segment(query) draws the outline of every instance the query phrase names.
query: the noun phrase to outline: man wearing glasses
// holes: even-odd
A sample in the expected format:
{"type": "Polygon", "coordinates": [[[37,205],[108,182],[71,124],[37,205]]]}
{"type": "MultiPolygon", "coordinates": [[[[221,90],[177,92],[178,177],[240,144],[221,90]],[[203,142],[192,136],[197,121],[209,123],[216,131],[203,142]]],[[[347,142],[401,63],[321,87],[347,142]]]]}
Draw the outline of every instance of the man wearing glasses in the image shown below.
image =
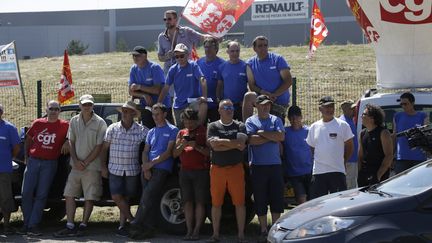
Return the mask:
{"type": "Polygon", "coordinates": [[[22,207],[24,225],[20,233],[36,236],[42,235],[38,225],[41,221],[43,212],[52,182],[57,170],[58,160],[61,154],[68,153],[68,143],[66,139],[69,124],[66,120],[59,119],[60,106],[57,101],[52,100],[47,103],[46,111],[47,117],[36,119],[32,124],[26,135],[25,142],[25,154],[26,168],[24,174],[22,189],[22,207]]]}
{"type": "Polygon", "coordinates": [[[87,94],[80,97],[79,104],[81,110],[80,114],[73,117],[70,121],[70,126],[68,131],[68,135],[70,148],[70,164],[72,168],[65,187],[64,194],[66,205],[67,223],[64,229],[55,233],[54,237],[70,237],[82,235],[86,232],[87,224],[93,209],[94,201],[99,200],[102,194],[101,164],[99,155],[102,147],[103,141],[107,127],[105,122],[102,118],[95,114],[93,110],[94,100],[93,96],[87,94]],[[79,198],[83,192],[85,201],[82,221],[77,229],[74,223],[76,208],[75,198],[79,198]]]}
{"type": "Polygon", "coordinates": [[[207,118],[207,82],[199,66],[194,62],[187,59],[189,51],[188,47],[184,44],[181,43],[176,45],[174,52],[177,63],[170,68],[166,79],[165,85],[162,90],[158,100],[159,103],[164,100],[172,84],[174,86],[174,90],[176,95],[174,100],[173,109],[176,125],[180,129],[185,128],[180,118],[180,114],[190,105],[194,110],[199,110],[199,123],[203,125],[207,118]]]}
{"type": "Polygon", "coordinates": [[[415,110],[415,98],[413,94],[409,92],[401,94],[399,101],[403,109],[403,111],[396,113],[393,120],[393,136],[395,140],[396,144],[396,160],[394,168],[396,174],[397,174],[422,162],[426,160],[426,154],[418,148],[411,150],[408,145],[408,139],[404,136],[396,138],[396,134],[403,131],[414,127],[423,125],[428,124],[428,118],[425,112],[419,112],[415,110]]]}
{"type": "Polygon", "coordinates": [[[243,118],[245,120],[253,114],[253,106],[257,95],[267,95],[273,103],[270,113],[282,119],[283,124],[285,121],[286,111],[289,105],[290,96],[289,89],[292,84],[292,79],[290,71],[290,67],[282,56],[268,51],[268,39],[264,36],[257,36],[253,42],[253,49],[257,55],[247,60],[247,74],[249,89],[252,91],[245,94],[243,106],[243,118]]]}

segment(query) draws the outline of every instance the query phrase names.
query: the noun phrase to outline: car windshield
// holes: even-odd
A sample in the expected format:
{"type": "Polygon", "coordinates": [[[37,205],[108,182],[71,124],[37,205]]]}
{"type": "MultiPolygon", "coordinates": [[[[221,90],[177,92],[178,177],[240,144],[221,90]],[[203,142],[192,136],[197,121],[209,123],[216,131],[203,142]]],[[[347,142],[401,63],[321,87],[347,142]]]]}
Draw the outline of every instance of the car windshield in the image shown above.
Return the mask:
{"type": "Polygon", "coordinates": [[[379,185],[376,189],[383,192],[395,195],[395,194],[411,196],[422,192],[432,187],[432,160],[430,160],[414,168],[401,173],[385,182],[379,185]]]}

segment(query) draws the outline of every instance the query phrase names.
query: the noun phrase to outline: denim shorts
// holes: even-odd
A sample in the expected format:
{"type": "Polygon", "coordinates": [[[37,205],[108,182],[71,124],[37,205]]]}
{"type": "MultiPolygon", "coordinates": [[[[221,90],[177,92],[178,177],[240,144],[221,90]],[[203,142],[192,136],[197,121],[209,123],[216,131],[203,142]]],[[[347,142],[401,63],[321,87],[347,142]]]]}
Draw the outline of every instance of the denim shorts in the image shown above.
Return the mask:
{"type": "Polygon", "coordinates": [[[109,184],[111,195],[121,195],[131,197],[137,196],[138,187],[140,183],[140,177],[139,175],[133,176],[118,176],[110,173],[109,176],[109,184]]]}

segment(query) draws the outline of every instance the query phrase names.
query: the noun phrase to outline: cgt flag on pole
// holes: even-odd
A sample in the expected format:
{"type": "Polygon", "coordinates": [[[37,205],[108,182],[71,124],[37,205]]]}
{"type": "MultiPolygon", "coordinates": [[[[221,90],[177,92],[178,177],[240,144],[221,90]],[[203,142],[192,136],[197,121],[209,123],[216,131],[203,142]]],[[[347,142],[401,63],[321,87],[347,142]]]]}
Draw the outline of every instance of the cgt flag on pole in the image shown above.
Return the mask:
{"type": "Polygon", "coordinates": [[[193,24],[198,27],[204,32],[218,38],[223,37],[234,25],[239,18],[250,6],[254,0],[189,0],[184,9],[183,16],[184,17],[193,24]]]}
{"type": "Polygon", "coordinates": [[[324,17],[323,17],[319,8],[316,2],[316,0],[314,0],[311,19],[310,41],[309,51],[308,58],[312,58],[315,52],[318,47],[323,41],[328,34],[328,30],[325,24],[324,17]]]}
{"type": "Polygon", "coordinates": [[[69,62],[67,50],[65,50],[64,53],[64,59],[63,63],[61,79],[60,78],[60,83],[58,91],[58,100],[60,104],[67,104],[71,103],[75,95],[74,90],[72,86],[72,75],[69,62]]]}

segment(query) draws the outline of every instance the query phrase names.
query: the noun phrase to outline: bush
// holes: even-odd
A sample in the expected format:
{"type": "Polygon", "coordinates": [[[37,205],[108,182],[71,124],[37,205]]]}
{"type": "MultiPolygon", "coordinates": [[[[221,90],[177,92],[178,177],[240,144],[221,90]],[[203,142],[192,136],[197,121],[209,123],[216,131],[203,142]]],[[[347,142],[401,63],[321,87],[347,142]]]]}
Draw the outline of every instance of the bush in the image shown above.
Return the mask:
{"type": "Polygon", "coordinates": [[[89,45],[90,44],[85,45],[79,40],[71,40],[68,45],[67,50],[69,55],[79,55],[84,54],[84,52],[88,49],[89,45]]]}
{"type": "Polygon", "coordinates": [[[128,46],[125,40],[125,39],[122,38],[118,40],[116,44],[116,51],[119,52],[127,52],[128,50],[128,46]]]}

